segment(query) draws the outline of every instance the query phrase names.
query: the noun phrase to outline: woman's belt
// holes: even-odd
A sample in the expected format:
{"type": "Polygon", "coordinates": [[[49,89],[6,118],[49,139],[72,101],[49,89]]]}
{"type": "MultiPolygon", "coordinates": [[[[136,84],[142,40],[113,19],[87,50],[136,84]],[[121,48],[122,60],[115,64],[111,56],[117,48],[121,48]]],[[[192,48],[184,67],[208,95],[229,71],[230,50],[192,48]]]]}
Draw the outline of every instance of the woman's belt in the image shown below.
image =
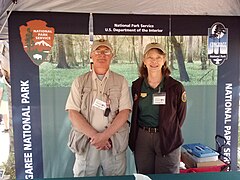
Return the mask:
{"type": "Polygon", "coordinates": [[[159,131],[158,127],[150,127],[138,126],[145,131],[149,132],[150,133],[155,133],[159,132],[159,131]]]}

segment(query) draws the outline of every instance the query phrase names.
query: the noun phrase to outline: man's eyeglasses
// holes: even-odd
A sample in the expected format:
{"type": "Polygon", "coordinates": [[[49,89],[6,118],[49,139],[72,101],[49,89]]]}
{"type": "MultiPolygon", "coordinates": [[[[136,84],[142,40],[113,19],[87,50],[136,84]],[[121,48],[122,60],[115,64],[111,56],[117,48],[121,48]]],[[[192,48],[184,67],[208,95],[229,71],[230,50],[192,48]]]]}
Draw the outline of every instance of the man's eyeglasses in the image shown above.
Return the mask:
{"type": "Polygon", "coordinates": [[[94,53],[95,55],[99,55],[103,54],[106,55],[110,55],[111,54],[111,50],[95,50],[94,53]]]}

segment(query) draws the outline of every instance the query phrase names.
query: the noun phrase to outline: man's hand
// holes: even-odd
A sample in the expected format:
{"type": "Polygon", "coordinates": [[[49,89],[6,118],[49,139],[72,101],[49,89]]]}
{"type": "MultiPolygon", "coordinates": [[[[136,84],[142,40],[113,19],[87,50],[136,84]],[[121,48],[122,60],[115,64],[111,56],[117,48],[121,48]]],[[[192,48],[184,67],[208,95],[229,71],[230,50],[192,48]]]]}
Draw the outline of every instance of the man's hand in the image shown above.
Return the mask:
{"type": "Polygon", "coordinates": [[[109,144],[108,145],[104,146],[104,148],[102,150],[108,150],[112,148],[112,142],[111,142],[111,139],[108,140],[109,141],[109,144]],[[110,144],[110,145],[109,145],[110,144]]]}
{"type": "Polygon", "coordinates": [[[112,145],[111,140],[102,133],[96,133],[93,137],[92,136],[90,141],[91,145],[92,145],[96,147],[96,149],[101,150],[108,150],[112,148],[112,145]]]}

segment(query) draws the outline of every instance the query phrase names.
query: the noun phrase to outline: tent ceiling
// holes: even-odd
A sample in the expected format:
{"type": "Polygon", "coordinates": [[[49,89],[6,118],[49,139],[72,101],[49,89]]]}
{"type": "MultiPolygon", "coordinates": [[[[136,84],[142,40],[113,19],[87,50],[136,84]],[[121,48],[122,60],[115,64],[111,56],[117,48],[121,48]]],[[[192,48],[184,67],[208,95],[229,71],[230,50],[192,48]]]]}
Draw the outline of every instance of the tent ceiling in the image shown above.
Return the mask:
{"type": "MultiPolygon", "coordinates": [[[[151,14],[184,15],[207,15],[230,16],[240,16],[240,0],[220,0],[216,1],[212,0],[203,0],[199,1],[193,0],[150,0],[123,0],[119,1],[113,0],[67,0],[31,0],[17,0],[17,4],[13,8],[14,11],[40,11],[63,12],[77,12],[100,13],[107,13],[130,14],[151,14]]],[[[2,27],[7,17],[6,9],[10,9],[12,1],[10,0],[0,0],[0,27],[2,27]]],[[[7,36],[8,28],[7,23],[0,36],[0,40],[5,38],[7,41],[7,36]]]]}

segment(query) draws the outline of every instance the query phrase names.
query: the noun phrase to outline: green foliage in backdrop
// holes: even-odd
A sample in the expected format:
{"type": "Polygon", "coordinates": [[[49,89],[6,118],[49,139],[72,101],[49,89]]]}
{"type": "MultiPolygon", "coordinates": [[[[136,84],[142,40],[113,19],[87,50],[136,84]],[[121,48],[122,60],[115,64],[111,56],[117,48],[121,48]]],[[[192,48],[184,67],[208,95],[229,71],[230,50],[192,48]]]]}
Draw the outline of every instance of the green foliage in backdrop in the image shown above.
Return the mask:
{"type": "MultiPolygon", "coordinates": [[[[89,66],[81,67],[77,67],[68,69],[64,69],[56,68],[56,66],[58,65],[46,62],[40,66],[40,83],[41,87],[70,87],[72,83],[73,79],[82,74],[89,71],[89,66]]],[[[183,82],[184,85],[216,85],[217,69],[218,68],[214,65],[210,65],[208,69],[204,70],[201,70],[201,64],[198,60],[193,63],[187,63],[185,64],[190,78],[190,82],[183,82]]],[[[120,74],[124,76],[128,81],[130,86],[132,81],[136,79],[138,76],[138,68],[136,64],[116,64],[116,63],[111,65],[111,70],[120,74]]],[[[179,72],[177,68],[177,65],[174,65],[175,70],[172,70],[172,76],[177,79],[179,79],[179,72]]]]}

